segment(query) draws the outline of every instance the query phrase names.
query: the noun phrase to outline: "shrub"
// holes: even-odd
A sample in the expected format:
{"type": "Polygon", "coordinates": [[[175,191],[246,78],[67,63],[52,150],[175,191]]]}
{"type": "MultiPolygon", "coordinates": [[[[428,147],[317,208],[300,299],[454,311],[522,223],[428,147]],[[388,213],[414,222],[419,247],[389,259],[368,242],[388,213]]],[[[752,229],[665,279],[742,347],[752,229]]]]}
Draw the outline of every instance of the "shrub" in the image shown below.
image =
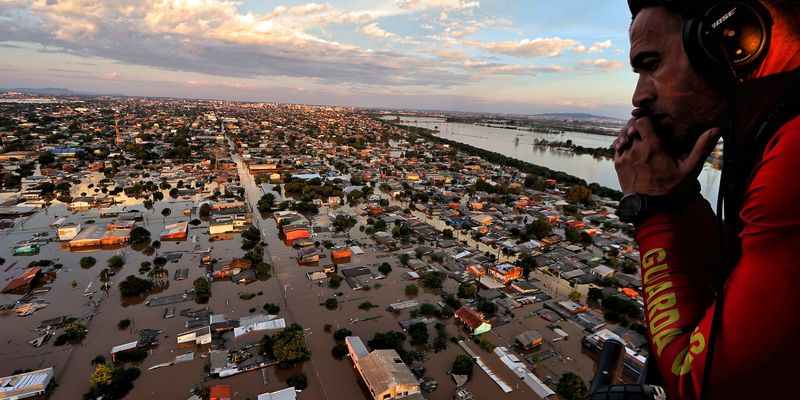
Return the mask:
{"type": "Polygon", "coordinates": [[[131,324],[131,320],[127,318],[125,319],[123,319],[118,322],[118,328],[121,330],[128,328],[131,324]]]}
{"type": "Polygon", "coordinates": [[[292,386],[297,390],[303,390],[308,387],[307,378],[305,374],[300,374],[290,377],[287,381],[287,385],[292,386]]]}
{"type": "Polygon", "coordinates": [[[328,308],[330,310],[334,310],[338,308],[338,300],[334,298],[328,298],[325,302],[324,304],[326,308],[328,308]]]}
{"type": "Polygon", "coordinates": [[[338,359],[338,358],[342,358],[348,354],[348,349],[346,345],[342,343],[338,343],[331,349],[332,356],[338,359]]]}
{"type": "Polygon", "coordinates": [[[406,286],[405,290],[405,294],[409,296],[413,296],[418,294],[419,289],[417,288],[419,287],[414,284],[410,284],[406,286]]]}
{"type": "Polygon", "coordinates": [[[334,333],[333,336],[335,340],[340,341],[344,340],[347,336],[351,336],[353,334],[352,333],[349,329],[345,328],[339,328],[341,329],[337,329],[334,333]]]}
{"type": "Polygon", "coordinates": [[[276,304],[272,303],[268,303],[263,306],[263,309],[269,313],[270,314],[275,314],[279,313],[280,309],[280,306],[276,304]]]}
{"type": "Polygon", "coordinates": [[[80,266],[85,269],[92,268],[95,264],[96,266],[96,260],[94,257],[90,257],[86,256],[88,257],[82,257],[80,260],[80,266]]]}
{"type": "Polygon", "coordinates": [[[128,275],[123,281],[119,283],[119,288],[121,293],[123,297],[129,297],[136,296],[140,295],[149,291],[153,288],[154,284],[152,281],[144,279],[132,275],[128,275]]]}
{"type": "Polygon", "coordinates": [[[495,348],[496,346],[492,342],[487,339],[480,339],[479,343],[479,347],[485,351],[488,352],[492,352],[495,348]]]}
{"type": "Polygon", "coordinates": [[[362,303],[358,306],[358,308],[363,310],[367,310],[371,309],[374,305],[371,302],[367,301],[362,303]]]}

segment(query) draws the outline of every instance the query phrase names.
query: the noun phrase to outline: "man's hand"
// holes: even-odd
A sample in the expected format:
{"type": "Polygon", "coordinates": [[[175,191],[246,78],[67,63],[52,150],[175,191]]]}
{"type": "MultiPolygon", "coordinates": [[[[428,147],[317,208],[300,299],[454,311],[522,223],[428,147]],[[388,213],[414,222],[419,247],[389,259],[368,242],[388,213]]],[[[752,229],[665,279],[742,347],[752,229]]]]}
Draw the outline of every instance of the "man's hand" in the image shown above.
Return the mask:
{"type": "Polygon", "coordinates": [[[623,193],[638,193],[656,196],[665,195],[678,195],[682,197],[700,173],[705,160],[714,148],[720,136],[720,129],[712,128],[700,135],[690,153],[685,156],[676,156],[669,154],[655,131],[652,120],[648,115],[638,118],[631,119],[615,141],[615,166],[623,193]]]}

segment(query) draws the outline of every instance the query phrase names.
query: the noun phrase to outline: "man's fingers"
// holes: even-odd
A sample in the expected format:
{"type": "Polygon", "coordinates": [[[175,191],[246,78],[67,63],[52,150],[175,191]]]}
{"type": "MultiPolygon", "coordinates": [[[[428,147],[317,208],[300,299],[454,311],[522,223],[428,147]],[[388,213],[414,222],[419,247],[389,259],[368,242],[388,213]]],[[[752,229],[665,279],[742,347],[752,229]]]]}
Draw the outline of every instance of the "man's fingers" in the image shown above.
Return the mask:
{"type": "Polygon", "coordinates": [[[620,132],[614,142],[614,147],[615,151],[619,153],[623,151],[629,147],[630,139],[636,135],[635,122],[635,118],[631,118],[626,124],[624,128],[620,132]]]}
{"type": "Polygon", "coordinates": [[[648,116],[637,118],[635,124],[635,128],[642,140],[644,142],[651,148],[655,149],[661,147],[661,140],[655,130],[653,123],[652,118],[648,116]]]}
{"type": "Polygon", "coordinates": [[[686,175],[692,172],[698,173],[706,159],[713,150],[722,134],[719,128],[712,128],[700,135],[692,150],[686,158],[682,160],[679,160],[679,166],[682,173],[686,175]]]}

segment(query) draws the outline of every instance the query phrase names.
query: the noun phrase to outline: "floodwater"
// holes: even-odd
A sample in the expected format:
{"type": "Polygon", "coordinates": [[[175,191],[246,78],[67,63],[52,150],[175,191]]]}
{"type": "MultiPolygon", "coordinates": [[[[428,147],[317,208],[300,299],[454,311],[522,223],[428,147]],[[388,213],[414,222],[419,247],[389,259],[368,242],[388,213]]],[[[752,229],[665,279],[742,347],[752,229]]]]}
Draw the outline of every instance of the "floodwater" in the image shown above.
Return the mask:
{"type": "MultiPolygon", "coordinates": [[[[541,138],[550,141],[564,141],[571,140],[576,145],[592,148],[610,147],[616,137],[610,136],[569,131],[558,134],[552,134],[461,123],[447,123],[444,119],[427,117],[401,117],[401,124],[429,129],[439,132],[437,136],[484,149],[488,149],[513,158],[567,173],[585,180],[589,183],[595,182],[603,186],[618,190],[620,188],[612,159],[595,158],[590,155],[578,155],[571,152],[535,145],[534,141],[541,138]]],[[[706,163],[698,179],[702,187],[701,194],[713,204],[716,204],[720,175],[720,171],[706,163]]]]}
{"type": "MultiPolygon", "coordinates": [[[[18,265],[0,275],[4,282],[17,276],[30,261],[49,259],[64,265],[49,292],[40,297],[50,302],[49,306],[28,317],[18,317],[12,313],[0,314],[4,329],[0,330],[0,374],[8,374],[17,369],[55,367],[57,385],[51,399],[78,399],[89,389],[90,362],[97,355],[109,356],[111,347],[136,340],[139,329],[161,329],[160,344],[137,366],[143,371],[127,399],[186,399],[191,389],[200,385],[231,384],[237,398],[255,398],[258,394],[285,388],[287,379],[301,371],[307,375],[310,386],[299,395],[299,399],[360,399],[368,396],[349,359],[336,360],[329,354],[335,343],[331,333],[324,332],[324,324],[330,324],[334,329],[346,327],[366,342],[377,332],[402,330],[398,322],[411,317],[408,309],[396,315],[385,310],[392,302],[408,299],[403,290],[409,282],[404,280],[397,253],[387,256],[374,250],[360,227],[367,221],[361,216],[349,236],[361,243],[366,254],[353,256],[343,267],[388,262],[395,268],[386,279],[368,282],[373,288],[368,291],[352,291],[345,282],[335,290],[308,280],[305,274],[320,267],[297,265],[297,251],[280,241],[275,221],[254,212],[254,223],[265,236],[265,260],[273,265],[272,277],[243,286],[228,282],[213,282],[210,303],[202,305],[190,302],[150,308],[143,301],[156,296],[181,293],[192,288],[193,279],[205,275],[191,236],[196,236],[201,250],[211,248],[212,257],[221,260],[243,256],[239,234],[228,240],[209,241],[207,222],[189,229],[189,239],[185,242],[164,242],[154,255],[144,255],[142,246],[95,250],[87,253],[65,251],[58,242],[47,243],[37,255],[26,257],[10,256],[13,242],[28,239],[37,232],[56,233],[50,224],[59,217],[69,216],[70,222],[111,222],[99,218],[99,210],[76,213],[69,212],[61,203],[34,214],[12,231],[0,234],[0,245],[7,260],[1,271],[16,260],[18,265]],[[207,307],[215,313],[223,313],[229,318],[238,318],[261,310],[265,303],[277,303],[281,308],[279,316],[304,327],[312,359],[288,371],[272,367],[221,379],[204,381],[204,365],[208,360],[196,353],[195,360],[151,371],[146,368],[159,363],[168,362],[190,350],[177,348],[176,335],[187,330],[180,310],[207,307]],[[121,299],[116,284],[128,275],[138,275],[139,264],[167,251],[181,252],[182,258],[166,265],[169,275],[158,290],[138,299],[121,299]],[[35,329],[42,320],[64,315],[79,317],[89,328],[89,335],[79,344],[54,347],[53,340],[37,349],[25,342],[40,335],[35,329]],[[111,280],[112,286],[108,292],[100,291],[99,273],[108,258],[119,253],[127,263],[111,280]],[[89,269],[79,267],[80,258],[88,255],[97,258],[97,265],[89,269]],[[173,281],[173,273],[177,268],[189,268],[189,274],[186,280],[173,281]],[[335,295],[339,302],[337,310],[329,310],[320,304],[335,295]],[[116,324],[127,317],[134,322],[129,328],[120,331],[116,324]],[[97,292],[91,298],[83,295],[90,281],[97,292]],[[166,307],[175,307],[175,318],[163,319],[166,307]],[[367,300],[378,307],[363,311],[357,307],[367,300]],[[252,300],[241,300],[238,295],[245,292],[258,294],[252,300]],[[351,325],[347,320],[380,317],[351,325]]],[[[573,336],[569,341],[552,343],[555,334],[546,327],[547,322],[531,313],[542,307],[536,303],[513,311],[518,318],[486,335],[496,345],[511,343],[514,336],[528,329],[538,329],[547,341],[538,351],[554,350],[558,355],[531,369],[543,379],[556,378],[566,371],[576,372],[588,382],[594,367],[594,360],[583,352],[580,345],[581,329],[569,321],[560,325],[573,336]]],[[[472,341],[467,343],[494,372],[514,389],[507,395],[476,366],[466,387],[478,398],[533,399],[537,396],[491,353],[482,352],[472,341]]],[[[181,212],[199,200],[199,196],[188,200],[166,199],[147,211],[133,199],[126,199],[124,205],[144,211],[145,219],[142,223],[156,239],[164,225],[197,217],[184,217],[181,212]],[[162,218],[161,211],[165,206],[173,210],[170,216],[162,218]]],[[[451,399],[455,383],[446,375],[455,357],[463,351],[449,340],[447,350],[437,353],[428,352],[427,375],[439,381],[438,390],[425,396],[432,400],[451,399]]],[[[238,156],[233,157],[238,162],[248,201],[254,206],[262,191],[244,169],[238,156]]],[[[227,334],[228,343],[240,347],[260,341],[262,333],[251,333],[234,340],[227,334]]],[[[414,298],[420,302],[436,303],[441,300],[438,291],[422,289],[414,298]]],[[[446,322],[448,336],[467,336],[451,319],[446,322]]],[[[312,221],[315,225],[326,226],[328,209],[324,206],[312,221]]],[[[316,241],[331,240],[339,244],[344,239],[329,233],[321,233],[312,238],[316,241]]],[[[470,246],[493,251],[490,247],[462,237],[470,246]]],[[[449,278],[445,283],[446,291],[455,292],[458,284],[449,278]]],[[[2,297],[2,303],[13,302],[18,296],[2,297]]],[[[434,327],[429,325],[430,343],[436,335],[434,327]]],[[[556,298],[565,298],[568,291],[563,289],[556,298]]],[[[319,265],[330,263],[328,258],[320,260],[319,265]]],[[[441,229],[441,222],[428,220],[441,229]]]]}

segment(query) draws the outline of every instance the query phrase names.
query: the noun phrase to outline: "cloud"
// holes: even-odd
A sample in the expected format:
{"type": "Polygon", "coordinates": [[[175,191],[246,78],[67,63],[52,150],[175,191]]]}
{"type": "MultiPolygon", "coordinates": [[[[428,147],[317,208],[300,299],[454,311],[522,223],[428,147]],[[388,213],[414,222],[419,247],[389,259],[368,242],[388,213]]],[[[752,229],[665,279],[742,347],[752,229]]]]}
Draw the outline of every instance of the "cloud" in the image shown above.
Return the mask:
{"type": "Polygon", "coordinates": [[[542,73],[554,73],[562,71],[562,67],[557,65],[549,66],[519,65],[514,65],[495,63],[488,63],[484,61],[474,60],[467,60],[463,62],[465,66],[483,74],[502,75],[538,76],[542,73]]]}
{"type": "MultiPolygon", "coordinates": [[[[559,56],[566,51],[571,51],[582,54],[599,52],[612,46],[611,40],[592,43],[588,47],[579,41],[574,39],[555,37],[551,38],[542,38],[530,39],[526,38],[518,41],[502,41],[485,43],[473,41],[464,41],[465,45],[497,54],[501,54],[522,57],[555,57],[559,56]]],[[[462,31],[454,32],[451,35],[456,38],[476,32],[478,29],[473,26],[462,31]]]]}
{"type": "Polygon", "coordinates": [[[471,47],[487,51],[492,53],[510,55],[522,57],[542,57],[540,56],[554,57],[558,56],[566,49],[571,49],[580,45],[580,42],[572,39],[564,39],[557,37],[553,38],[549,38],[523,39],[519,41],[503,41],[486,43],[474,42],[465,42],[465,44],[471,47]]]}
{"type": "Polygon", "coordinates": [[[578,70],[583,70],[604,71],[609,72],[618,70],[623,67],[623,63],[618,61],[610,60],[602,58],[591,60],[593,59],[584,59],[578,61],[578,70]]]}
{"type": "Polygon", "coordinates": [[[449,0],[400,0],[395,3],[398,8],[405,10],[411,10],[418,11],[428,9],[432,9],[453,10],[475,8],[480,6],[480,1],[449,0]]]}
{"type": "MultiPolygon", "coordinates": [[[[99,57],[136,65],[238,78],[287,77],[314,78],[333,83],[344,82],[372,85],[422,85],[451,86],[463,82],[467,73],[445,70],[420,57],[383,50],[375,51],[322,38],[304,30],[311,23],[341,23],[367,21],[372,18],[369,13],[337,10],[326,4],[311,3],[294,8],[278,7],[265,14],[240,13],[236,7],[237,3],[221,0],[110,0],[99,2],[92,0],[63,0],[50,4],[45,0],[35,0],[26,3],[12,4],[0,3],[0,37],[8,41],[29,42],[42,44],[43,50],[92,57],[99,57]]],[[[411,38],[395,37],[396,42],[412,42],[411,38]]]]}
{"type": "Polygon", "coordinates": [[[368,36],[375,37],[393,37],[397,35],[386,31],[379,27],[377,23],[373,23],[361,27],[357,30],[362,33],[368,36]]]}
{"type": "Polygon", "coordinates": [[[602,51],[611,47],[613,42],[610,40],[600,42],[596,42],[592,44],[588,47],[581,45],[573,49],[576,53],[594,53],[602,51]]]}
{"type": "Polygon", "coordinates": [[[324,11],[328,11],[333,7],[328,3],[323,4],[315,3],[307,3],[307,4],[300,6],[293,7],[288,9],[288,12],[294,15],[303,16],[303,15],[319,13],[324,11]]]}

